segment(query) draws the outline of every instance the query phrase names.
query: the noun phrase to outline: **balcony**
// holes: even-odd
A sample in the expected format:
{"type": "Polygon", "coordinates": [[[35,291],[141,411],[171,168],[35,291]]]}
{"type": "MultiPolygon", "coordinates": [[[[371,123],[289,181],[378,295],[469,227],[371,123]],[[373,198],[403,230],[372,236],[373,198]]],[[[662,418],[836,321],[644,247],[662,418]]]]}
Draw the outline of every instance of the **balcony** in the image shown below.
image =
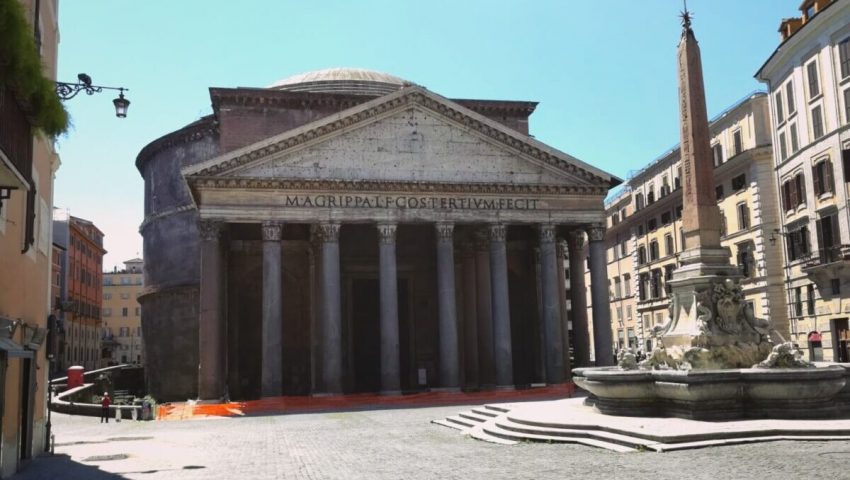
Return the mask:
{"type": "Polygon", "coordinates": [[[0,189],[20,189],[29,190],[31,180],[32,162],[32,146],[33,140],[31,126],[28,119],[20,107],[10,89],[0,86],[0,189]]]}
{"type": "Polygon", "coordinates": [[[825,281],[834,277],[837,272],[850,265],[850,245],[837,245],[814,251],[803,257],[801,263],[802,271],[814,277],[816,281],[825,281]]]}

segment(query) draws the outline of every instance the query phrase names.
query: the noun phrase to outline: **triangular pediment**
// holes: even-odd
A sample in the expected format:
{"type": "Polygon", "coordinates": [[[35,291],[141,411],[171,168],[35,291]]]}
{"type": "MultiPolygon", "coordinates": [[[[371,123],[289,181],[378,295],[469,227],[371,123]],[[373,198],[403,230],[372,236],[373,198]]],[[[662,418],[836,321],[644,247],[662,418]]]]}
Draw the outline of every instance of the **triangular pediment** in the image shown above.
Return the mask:
{"type": "Polygon", "coordinates": [[[570,156],[424,89],[413,86],[226,154],[182,171],[189,181],[193,178],[357,181],[364,180],[384,182],[457,183],[565,186],[607,188],[618,179],[570,156]]]}

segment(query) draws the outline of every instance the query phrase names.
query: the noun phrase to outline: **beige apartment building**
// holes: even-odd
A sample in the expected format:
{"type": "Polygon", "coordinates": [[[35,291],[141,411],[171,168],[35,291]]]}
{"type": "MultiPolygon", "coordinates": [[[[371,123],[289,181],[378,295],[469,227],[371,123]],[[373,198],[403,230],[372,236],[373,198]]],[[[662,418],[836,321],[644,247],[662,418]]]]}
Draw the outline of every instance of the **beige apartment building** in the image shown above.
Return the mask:
{"type": "Polygon", "coordinates": [[[143,278],[143,259],[135,258],[124,262],[125,269],[103,273],[103,324],[101,336],[102,357],[104,362],[110,365],[121,364],[137,364],[142,365],[144,358],[141,322],[141,309],[138,299],[144,289],[143,278]]]}
{"type": "MultiPolygon", "coordinates": [[[[619,188],[611,193],[606,201],[607,227],[606,240],[614,349],[651,350],[655,343],[650,334],[652,327],[667,322],[670,292],[667,282],[672,278],[682,247],[682,209],[680,151],[678,145],[635,174],[619,188]]],[[[789,338],[785,299],[782,288],[782,246],[770,237],[779,224],[777,203],[778,195],[773,173],[770,127],[766,93],[754,93],[714,118],[710,125],[715,166],[715,189],[724,227],[721,243],[730,249],[733,261],[740,271],[743,290],[757,317],[770,319],[777,337],[789,338]]],[[[593,307],[588,296],[588,309],[593,307]]]]}
{"type": "Polygon", "coordinates": [[[784,247],[786,264],[784,286],[786,291],[791,334],[810,360],[850,361],[848,353],[850,304],[850,220],[848,185],[850,181],[850,41],[850,1],[808,0],[800,5],[801,16],[782,20],[780,27],[781,41],[776,50],[756,74],[756,78],[766,84],[770,99],[770,131],[774,146],[775,181],[781,186],[781,206],[780,223],[774,236],[784,247]]]}
{"type": "MultiPolygon", "coordinates": [[[[4,24],[7,28],[0,29],[0,43],[19,41],[15,32],[26,32],[34,41],[24,43],[23,48],[3,50],[0,60],[5,75],[0,80],[0,272],[0,376],[0,477],[5,478],[13,474],[32,457],[44,451],[46,428],[45,388],[48,369],[44,345],[46,334],[47,319],[51,312],[50,274],[52,262],[51,223],[53,199],[53,180],[60,163],[50,135],[39,135],[29,116],[32,112],[23,101],[24,94],[8,81],[10,73],[14,79],[16,61],[35,54],[40,57],[44,77],[55,80],[58,51],[58,1],[21,0],[17,5],[10,5],[4,11],[4,24]]],[[[37,78],[28,78],[27,82],[35,82],[37,78]]]]}

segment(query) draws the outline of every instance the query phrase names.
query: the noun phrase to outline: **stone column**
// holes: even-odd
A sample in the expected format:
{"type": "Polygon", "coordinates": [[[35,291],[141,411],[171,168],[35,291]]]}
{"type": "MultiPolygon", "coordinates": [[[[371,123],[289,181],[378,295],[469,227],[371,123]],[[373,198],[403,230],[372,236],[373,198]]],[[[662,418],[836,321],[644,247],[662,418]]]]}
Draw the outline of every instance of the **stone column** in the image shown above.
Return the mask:
{"type": "Polygon", "coordinates": [[[224,351],[225,321],[222,305],[223,293],[223,263],[221,244],[221,237],[225,226],[219,221],[201,220],[198,225],[200,237],[200,291],[198,347],[199,351],[198,396],[200,400],[218,400],[225,396],[225,370],[226,352],[224,351]]]}
{"type": "Polygon", "coordinates": [[[437,250],[438,317],[439,321],[439,368],[441,387],[449,389],[458,389],[460,385],[458,331],[456,305],[453,231],[454,225],[450,223],[436,223],[437,250]]]}
{"type": "Polygon", "coordinates": [[[476,301],[477,303],[475,252],[472,246],[468,244],[463,251],[463,291],[464,307],[463,314],[464,322],[463,326],[464,340],[464,360],[465,386],[470,387],[477,387],[479,383],[479,372],[478,331],[476,301]]]}
{"type": "Polygon", "coordinates": [[[490,237],[490,267],[494,349],[495,357],[495,372],[497,388],[512,388],[513,384],[511,331],[506,246],[505,242],[506,232],[506,226],[502,224],[492,224],[489,229],[490,237]]]}
{"type": "Polygon", "coordinates": [[[597,366],[607,366],[615,364],[612,344],[613,340],[610,317],[610,304],[608,288],[606,249],[604,240],[605,234],[605,227],[598,226],[593,226],[587,229],[589,241],[590,271],[591,276],[592,316],[593,324],[595,357],[597,366]]]}
{"type": "Polygon", "coordinates": [[[339,223],[329,223],[319,223],[319,232],[322,249],[321,274],[321,289],[322,299],[321,308],[322,350],[323,354],[322,373],[324,393],[331,394],[341,394],[343,389],[341,327],[340,265],[339,250],[339,223]]]}
{"type": "Polygon", "coordinates": [[[261,397],[273,397],[283,395],[282,374],[282,332],[283,308],[281,296],[282,288],[282,263],[281,240],[282,227],[280,223],[264,222],[262,226],[263,254],[262,316],[262,352],[261,397]]]}
{"type": "Polygon", "coordinates": [[[571,335],[568,323],[566,299],[566,282],[564,269],[567,247],[566,242],[561,238],[556,239],[556,269],[558,281],[558,304],[560,312],[563,351],[564,373],[564,378],[569,379],[571,375],[570,339],[571,335]]]}
{"type": "Polygon", "coordinates": [[[572,327],[574,338],[575,360],[578,367],[585,367],[590,365],[590,350],[589,346],[590,340],[587,313],[587,303],[585,277],[584,232],[577,229],[570,232],[567,237],[570,277],[570,291],[572,322],[572,327]]]}
{"type": "Polygon", "coordinates": [[[383,223],[378,225],[379,249],[380,314],[380,355],[381,389],[383,394],[396,395],[401,394],[400,375],[400,360],[398,306],[396,253],[396,224],[383,223]]]}
{"type": "Polygon", "coordinates": [[[479,384],[485,388],[492,388],[495,384],[494,350],[492,308],[492,294],[490,272],[489,245],[489,233],[485,230],[477,232],[476,259],[476,290],[477,302],[476,306],[477,318],[479,365],[479,384]]]}
{"type": "Polygon", "coordinates": [[[551,384],[559,384],[563,382],[564,367],[563,362],[563,351],[561,321],[556,263],[555,229],[554,225],[540,225],[540,257],[544,339],[546,383],[551,384]]]}

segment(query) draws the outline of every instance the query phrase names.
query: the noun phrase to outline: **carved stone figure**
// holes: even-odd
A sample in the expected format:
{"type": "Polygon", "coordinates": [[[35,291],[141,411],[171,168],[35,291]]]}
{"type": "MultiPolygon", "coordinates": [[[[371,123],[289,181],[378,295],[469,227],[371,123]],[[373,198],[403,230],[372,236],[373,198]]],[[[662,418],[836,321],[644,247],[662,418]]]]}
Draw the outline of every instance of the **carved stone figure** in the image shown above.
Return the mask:
{"type": "Polygon", "coordinates": [[[617,356],[618,366],[621,370],[634,370],[638,368],[635,354],[629,349],[624,350],[620,350],[617,356]]]}
{"type": "Polygon", "coordinates": [[[715,324],[720,330],[728,334],[735,335],[741,332],[741,323],[739,317],[744,306],[742,288],[730,279],[726,279],[724,282],[715,284],[714,289],[714,299],[717,311],[717,315],[715,324]]]}
{"type": "Polygon", "coordinates": [[[753,368],[814,368],[814,365],[802,359],[802,352],[791,342],[786,342],[775,346],[765,360],[753,366],[753,368]]]}

